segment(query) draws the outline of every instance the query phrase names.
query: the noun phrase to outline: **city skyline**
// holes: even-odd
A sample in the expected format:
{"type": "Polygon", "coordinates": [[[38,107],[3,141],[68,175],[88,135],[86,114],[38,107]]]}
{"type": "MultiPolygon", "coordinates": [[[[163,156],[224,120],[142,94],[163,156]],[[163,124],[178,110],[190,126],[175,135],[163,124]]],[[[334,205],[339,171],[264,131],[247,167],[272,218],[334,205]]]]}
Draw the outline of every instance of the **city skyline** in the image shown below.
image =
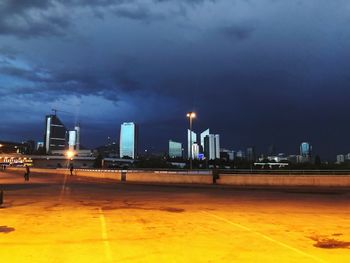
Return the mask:
{"type": "MultiPolygon", "coordinates": [[[[190,159],[190,130],[187,128],[187,156],[182,154],[186,149],[183,148],[182,143],[171,140],[168,141],[168,147],[167,151],[159,152],[153,152],[152,147],[143,151],[139,151],[139,129],[137,124],[133,122],[123,122],[120,126],[119,137],[115,141],[110,137],[107,138],[107,143],[93,149],[80,149],[80,145],[81,129],[80,124],[76,123],[74,129],[70,129],[62,122],[57,114],[57,110],[53,109],[54,114],[45,115],[45,132],[44,142],[31,140],[19,142],[2,142],[9,146],[8,151],[12,145],[19,145],[18,151],[22,153],[27,152],[54,155],[65,155],[69,152],[78,156],[89,156],[94,155],[94,150],[107,152],[115,157],[136,159],[151,155],[160,155],[176,158],[190,159]],[[44,148],[41,151],[40,147],[44,148]]],[[[299,148],[299,153],[276,152],[275,145],[270,145],[266,151],[255,151],[255,146],[250,146],[244,149],[228,149],[224,146],[220,145],[220,134],[210,134],[210,128],[198,133],[192,130],[192,159],[205,160],[223,160],[232,161],[239,158],[250,162],[272,160],[276,162],[287,161],[291,163],[314,163],[316,159],[321,160],[319,155],[311,153],[313,146],[308,142],[301,142],[299,148]]],[[[338,159],[343,155],[338,153],[336,159],[338,164],[343,162],[338,159]]],[[[344,160],[348,160],[348,157],[343,157],[344,160]]],[[[327,162],[332,160],[322,159],[327,162]]],[[[5,146],[0,143],[0,147],[5,146]]],[[[193,112],[194,116],[198,115],[193,112]]]]}
{"type": "Polygon", "coordinates": [[[30,139],[42,140],[42,117],[52,108],[68,112],[61,118],[70,119],[64,122],[73,127],[78,119],[87,132],[82,134],[86,146],[92,148],[103,144],[107,136],[114,137],[119,124],[126,120],[133,120],[142,127],[140,145],[142,149],[166,150],[169,137],[186,142],[186,120],[183,115],[190,110],[198,112],[198,119],[194,121],[194,128],[199,131],[210,127],[221,135],[221,144],[233,149],[244,149],[249,145],[254,145],[258,151],[263,151],[273,144],[285,152],[296,153],[300,142],[309,140],[314,146],[314,152],[325,158],[333,159],[336,154],[350,151],[350,141],[346,138],[350,131],[350,125],[347,120],[349,90],[348,86],[349,48],[347,44],[350,34],[347,21],[350,4],[345,1],[237,1],[222,0],[214,1],[108,1],[96,2],[45,0],[23,2],[5,1],[0,10],[0,88],[2,120],[0,130],[1,140],[18,141],[30,139]]]}
{"type": "MultiPolygon", "coordinates": [[[[44,138],[44,142],[31,140],[17,142],[1,141],[4,143],[13,143],[18,145],[25,144],[23,149],[28,149],[25,147],[35,148],[40,153],[39,148],[42,147],[45,154],[62,155],[69,151],[74,152],[78,155],[91,155],[93,150],[103,147],[109,147],[113,144],[116,148],[112,151],[117,151],[120,158],[126,157],[136,159],[144,154],[139,149],[139,125],[134,122],[122,122],[117,138],[108,137],[104,145],[89,149],[84,147],[82,151],[80,147],[81,128],[79,123],[74,124],[74,129],[69,129],[57,114],[57,110],[53,108],[53,114],[46,115],[45,119],[44,138]],[[37,143],[35,147],[30,145],[37,143]]],[[[192,130],[192,159],[200,159],[204,158],[210,160],[226,158],[221,156],[221,153],[230,156],[230,161],[237,157],[251,161],[262,160],[267,158],[273,160],[282,160],[286,161],[289,158],[296,159],[298,163],[313,163],[315,157],[320,158],[319,154],[313,154],[312,151],[313,146],[308,142],[301,142],[299,148],[299,153],[290,152],[276,151],[275,145],[270,145],[267,150],[255,151],[255,146],[250,146],[243,149],[233,149],[220,145],[220,134],[210,134],[210,127],[199,133],[192,130]]],[[[156,152],[152,151],[152,146],[144,151],[145,155],[154,154],[166,154],[171,158],[177,158],[181,154],[182,158],[189,159],[190,153],[189,147],[190,143],[189,135],[191,130],[187,129],[187,149],[184,149],[181,142],[177,142],[170,139],[168,142],[168,149],[161,152],[156,152]],[[187,150],[187,155],[183,155],[184,150],[187,150]]],[[[337,152],[336,160],[341,155],[337,152]]],[[[332,161],[332,159],[324,159],[324,161],[332,161]]]]}

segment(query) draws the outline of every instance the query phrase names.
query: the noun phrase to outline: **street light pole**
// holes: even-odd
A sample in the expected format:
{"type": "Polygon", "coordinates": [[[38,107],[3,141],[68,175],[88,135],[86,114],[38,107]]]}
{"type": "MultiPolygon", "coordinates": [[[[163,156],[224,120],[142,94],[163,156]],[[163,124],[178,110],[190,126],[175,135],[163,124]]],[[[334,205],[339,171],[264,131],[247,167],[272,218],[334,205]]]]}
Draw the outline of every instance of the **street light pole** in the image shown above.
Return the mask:
{"type": "Polygon", "coordinates": [[[189,119],[189,125],[190,135],[189,133],[190,139],[190,146],[189,144],[190,150],[189,148],[190,152],[190,157],[189,155],[190,163],[190,168],[192,171],[192,154],[193,156],[192,152],[193,148],[192,141],[192,124],[193,118],[197,117],[196,116],[195,112],[190,112],[186,114],[189,119]]]}

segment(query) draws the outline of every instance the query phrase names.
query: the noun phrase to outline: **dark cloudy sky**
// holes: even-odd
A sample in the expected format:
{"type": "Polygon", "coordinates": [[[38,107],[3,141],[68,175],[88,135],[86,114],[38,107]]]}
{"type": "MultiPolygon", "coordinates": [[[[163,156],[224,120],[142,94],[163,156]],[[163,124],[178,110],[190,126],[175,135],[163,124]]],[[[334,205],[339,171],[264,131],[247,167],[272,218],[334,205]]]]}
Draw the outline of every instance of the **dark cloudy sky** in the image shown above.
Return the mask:
{"type": "Polygon", "coordinates": [[[115,0],[1,0],[0,5],[0,139],[19,141],[26,139],[42,140],[45,116],[54,107],[71,113],[59,113],[61,119],[70,126],[76,121],[82,122],[83,144],[92,147],[104,143],[107,136],[118,137],[120,122],[134,121],[140,124],[140,139],[142,148],[166,150],[168,138],[185,142],[187,122],[185,115],[188,110],[198,111],[195,129],[201,131],[208,127],[214,132],[220,134],[223,147],[238,150],[254,144],[259,152],[265,152],[269,144],[275,144],[280,152],[297,153],[300,141],[311,141],[317,153],[330,158],[337,153],[350,152],[350,2],[345,0],[115,0]]]}

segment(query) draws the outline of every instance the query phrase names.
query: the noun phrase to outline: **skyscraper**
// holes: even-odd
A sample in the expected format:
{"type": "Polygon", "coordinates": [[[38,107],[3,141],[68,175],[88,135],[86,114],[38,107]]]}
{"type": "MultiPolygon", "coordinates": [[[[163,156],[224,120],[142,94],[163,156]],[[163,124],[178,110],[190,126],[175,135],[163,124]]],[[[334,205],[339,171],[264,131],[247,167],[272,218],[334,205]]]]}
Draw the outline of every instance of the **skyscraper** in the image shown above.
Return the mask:
{"type": "Polygon", "coordinates": [[[307,162],[311,161],[312,151],[312,145],[311,147],[310,143],[306,142],[302,142],[300,146],[300,150],[301,162],[307,162]]]}
{"type": "Polygon", "coordinates": [[[220,157],[220,137],[217,133],[216,135],[212,134],[209,134],[205,136],[204,141],[204,150],[205,148],[204,154],[206,158],[210,160],[219,159],[220,157]]]}
{"type": "Polygon", "coordinates": [[[207,129],[201,133],[200,136],[200,144],[202,148],[202,152],[205,153],[205,143],[204,141],[206,136],[210,134],[210,129],[207,129]]]}
{"type": "Polygon", "coordinates": [[[216,159],[220,159],[220,136],[219,134],[215,134],[215,157],[216,159]]]}
{"type": "MultiPolygon", "coordinates": [[[[192,148],[194,143],[195,145],[197,142],[197,135],[196,133],[192,131],[192,133],[188,128],[188,159],[190,159],[191,158],[190,155],[191,155],[190,152],[191,146],[192,148]],[[191,143],[191,136],[192,137],[192,146],[191,143]]],[[[192,151],[192,159],[194,159],[196,155],[195,155],[194,151],[192,151]]]]}
{"type": "Polygon", "coordinates": [[[268,149],[268,156],[272,156],[276,154],[276,148],[274,144],[273,144],[269,146],[268,149]]]}
{"type": "Polygon", "coordinates": [[[74,129],[75,129],[76,133],[76,150],[79,151],[80,149],[80,125],[78,125],[80,124],[76,125],[74,129]]]}
{"type": "Polygon", "coordinates": [[[68,142],[69,150],[74,150],[79,151],[80,149],[80,128],[77,124],[77,126],[75,126],[74,130],[68,132],[68,142]]]}
{"type": "Polygon", "coordinates": [[[77,133],[74,129],[73,131],[69,131],[68,134],[68,142],[69,150],[75,150],[76,146],[77,133]]]}
{"type": "Polygon", "coordinates": [[[137,158],[138,138],[138,130],[136,124],[132,122],[126,122],[122,124],[121,123],[120,138],[120,156],[121,158],[125,157],[129,157],[133,159],[137,158]]]}
{"type": "Polygon", "coordinates": [[[182,156],[182,143],[177,142],[170,140],[169,141],[169,157],[172,158],[177,158],[177,157],[181,158],[182,156]]]}
{"type": "Polygon", "coordinates": [[[200,147],[200,145],[196,143],[193,143],[192,146],[192,150],[193,158],[195,159],[199,159],[200,147]]]}
{"type": "Polygon", "coordinates": [[[247,148],[246,154],[247,160],[251,162],[255,161],[256,158],[255,147],[251,147],[247,148]]]}
{"type": "Polygon", "coordinates": [[[48,154],[53,150],[64,150],[66,146],[66,128],[57,116],[56,114],[54,115],[47,115],[46,118],[46,126],[44,144],[44,148],[46,153],[48,154]]]}

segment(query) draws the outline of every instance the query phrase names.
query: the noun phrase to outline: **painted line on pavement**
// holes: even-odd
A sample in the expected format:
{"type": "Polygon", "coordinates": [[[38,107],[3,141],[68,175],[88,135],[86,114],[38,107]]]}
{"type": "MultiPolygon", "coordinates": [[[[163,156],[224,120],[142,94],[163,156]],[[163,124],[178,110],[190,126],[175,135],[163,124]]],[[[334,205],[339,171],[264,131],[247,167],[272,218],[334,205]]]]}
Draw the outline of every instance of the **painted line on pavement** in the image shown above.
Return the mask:
{"type": "Polygon", "coordinates": [[[108,240],[108,237],[106,223],[105,216],[104,216],[102,208],[100,206],[99,210],[99,214],[101,226],[101,231],[102,239],[104,244],[106,260],[108,261],[112,261],[112,256],[110,244],[108,240]]]}
{"type": "Polygon", "coordinates": [[[206,211],[200,211],[210,216],[225,222],[238,228],[245,230],[263,238],[269,241],[279,245],[292,251],[296,252],[296,253],[314,260],[314,261],[319,262],[326,263],[326,261],[307,253],[300,250],[296,248],[277,240],[264,234],[237,223],[232,222],[232,221],[225,218],[206,211]]]}
{"type": "Polygon", "coordinates": [[[65,173],[63,182],[62,187],[60,192],[60,196],[59,200],[61,201],[63,197],[65,191],[67,180],[67,173],[66,175],[65,173]]]}

